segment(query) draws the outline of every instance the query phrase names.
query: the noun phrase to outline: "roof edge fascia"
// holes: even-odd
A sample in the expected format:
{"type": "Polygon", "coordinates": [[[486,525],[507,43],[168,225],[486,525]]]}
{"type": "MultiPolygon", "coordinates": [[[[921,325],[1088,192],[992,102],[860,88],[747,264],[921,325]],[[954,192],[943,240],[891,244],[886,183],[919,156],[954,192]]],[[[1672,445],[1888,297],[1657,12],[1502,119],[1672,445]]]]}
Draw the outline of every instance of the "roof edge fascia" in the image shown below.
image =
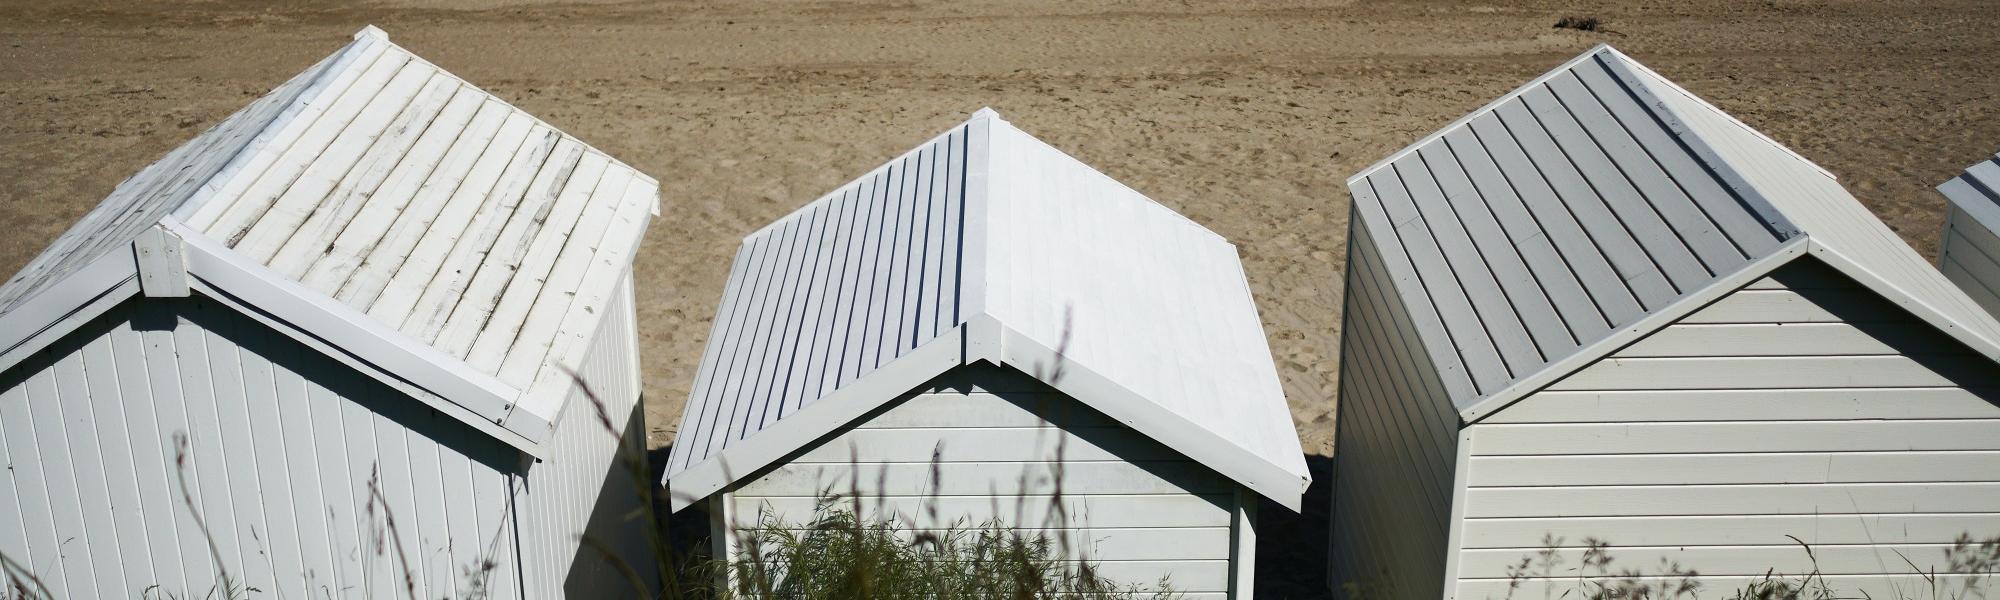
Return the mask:
{"type": "Polygon", "coordinates": [[[1802,236],[1788,241],[1767,255],[1747,263],[1735,271],[1717,278],[1707,285],[1572,353],[1565,358],[1527,376],[1516,380],[1496,392],[1475,400],[1458,411],[1462,427],[1474,424],[1502,411],[1528,396],[1618,351],[1667,325],[1680,320],[1810,252],[1810,238],[1802,236]]]}
{"type": "Polygon", "coordinates": [[[251,262],[170,216],[158,225],[181,240],[191,288],[228,305],[309,346],[539,459],[548,458],[549,425],[526,423],[527,418],[504,424],[511,407],[520,401],[523,391],[387,326],[346,305],[251,262]]]}
{"type": "Polygon", "coordinates": [[[121,248],[115,248],[83,267],[75,270],[0,317],[0,373],[8,370],[123,301],[140,293],[138,267],[129,242],[121,248]]]}
{"type": "Polygon", "coordinates": [[[1067,358],[1060,349],[1053,349],[996,321],[987,335],[998,335],[999,364],[1014,368],[1150,438],[1155,440],[1295,512],[1302,512],[1303,492],[1311,483],[1309,474],[1292,472],[1257,455],[1180,416],[1162,408],[1113,380],[1067,358]]]}
{"type": "Polygon", "coordinates": [[[811,403],[744,440],[677,472],[664,475],[661,481],[669,496],[671,512],[677,512],[725,489],[821,439],[931,380],[967,363],[965,349],[967,326],[961,324],[830,394],[811,403]]]}
{"type": "Polygon", "coordinates": [[[1809,248],[1812,255],[1945,334],[1964,344],[1975,352],[1995,363],[2000,363],[2000,341],[1992,340],[1972,330],[1930,304],[1892,284],[1838,250],[1814,240],[1809,248]]]}

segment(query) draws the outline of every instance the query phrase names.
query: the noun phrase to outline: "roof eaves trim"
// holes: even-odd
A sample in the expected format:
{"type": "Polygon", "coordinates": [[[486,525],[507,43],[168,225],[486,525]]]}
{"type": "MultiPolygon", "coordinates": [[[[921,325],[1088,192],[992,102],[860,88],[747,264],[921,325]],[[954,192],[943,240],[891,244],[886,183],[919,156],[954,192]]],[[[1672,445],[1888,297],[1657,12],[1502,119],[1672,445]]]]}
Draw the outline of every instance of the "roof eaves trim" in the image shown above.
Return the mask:
{"type": "Polygon", "coordinates": [[[169,216],[159,226],[180,237],[192,287],[308,345],[414,397],[538,458],[546,457],[549,426],[504,426],[500,425],[522,392],[452,357],[385,326],[347,306],[285,278],[237,254],[169,216]]]}
{"type": "Polygon", "coordinates": [[[1133,391],[1077,362],[1068,360],[1061,349],[1053,349],[1002,324],[996,324],[1002,360],[998,363],[1015,368],[1211,469],[1296,512],[1302,511],[1302,496],[1310,481],[1310,476],[1290,472],[1169,410],[1165,410],[1133,391]]]}
{"type": "Polygon", "coordinates": [[[1809,165],[1821,174],[1831,179],[1839,179],[1835,174],[1753,127],[1745,123],[1699,96],[1691,92],[1614,48],[1607,45],[1604,48],[1627,64],[1642,70],[1667,86],[1673,91],[1684,95],[1710,110],[1725,117],[1737,127],[1744,129],[1767,143],[1784,151],[1793,158],[1809,165]]]}
{"type": "Polygon", "coordinates": [[[1930,325],[1992,361],[2000,364],[2000,340],[1993,340],[1974,331],[1915,295],[1907,292],[1848,257],[1838,250],[1814,240],[1810,247],[1811,254],[1930,325]]]}
{"type": "Polygon", "coordinates": [[[1810,166],[1825,177],[1835,178],[1830,172],[1723,111],[1613,48],[1605,46],[1603,52],[1618,59],[1603,61],[1604,66],[1642,102],[1656,118],[1728,187],[1732,189],[1784,240],[1799,236],[1801,229],[1790,221],[1754,184],[1725,159],[1704,139],[1686,124],[1685,117],[1675,112],[1671,104],[1661,98],[1661,94],[1678,94],[1696,102],[1796,159],[1810,166]],[[1662,83],[1670,89],[1660,90],[1652,86],[1654,82],[1662,83]],[[1642,70],[1651,77],[1643,77],[1634,70],[1642,70]]]}
{"type": "Polygon", "coordinates": [[[960,325],[830,394],[805,406],[796,413],[756,433],[754,443],[731,444],[720,452],[661,480],[670,497],[670,511],[678,511],[725,489],[849,423],[861,418],[888,402],[965,363],[966,327],[960,325]]]}
{"type": "Polygon", "coordinates": [[[0,373],[5,371],[116,305],[140,292],[137,264],[128,244],[125,250],[114,249],[67,276],[0,317],[0,373]]]}
{"type": "Polygon", "coordinates": [[[1797,237],[1786,242],[1768,255],[1745,264],[1736,271],[1717,278],[1705,287],[1686,294],[1678,300],[1589,345],[1572,352],[1567,356],[1482,398],[1475,399],[1460,411],[1461,423],[1467,425],[1477,423],[1528,396],[1684,317],[1697,311],[1808,253],[1810,237],[1797,237]]]}

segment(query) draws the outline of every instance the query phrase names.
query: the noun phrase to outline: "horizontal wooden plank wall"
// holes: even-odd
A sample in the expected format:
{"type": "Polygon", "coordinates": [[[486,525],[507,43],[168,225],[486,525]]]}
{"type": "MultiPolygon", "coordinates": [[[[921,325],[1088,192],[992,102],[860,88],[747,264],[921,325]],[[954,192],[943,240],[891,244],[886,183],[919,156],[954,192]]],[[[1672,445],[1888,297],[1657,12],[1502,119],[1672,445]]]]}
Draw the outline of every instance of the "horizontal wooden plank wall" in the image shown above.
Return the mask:
{"type": "Polygon", "coordinates": [[[849,503],[858,493],[861,511],[872,518],[894,519],[913,530],[936,530],[997,520],[1048,534],[1069,556],[1098,562],[1101,575],[1145,587],[1167,576],[1174,590],[1197,594],[1228,593],[1234,483],[1025,376],[984,364],[960,369],[939,379],[937,387],[912,394],[852,429],[832,437],[741,484],[727,496],[740,528],[808,523],[824,494],[843,495],[849,503]]]}
{"type": "Polygon", "coordinates": [[[402,594],[403,576],[397,551],[408,557],[419,596],[459,596],[472,581],[464,574],[490,558],[504,566],[487,583],[495,598],[519,597],[509,566],[515,554],[507,491],[518,478],[518,452],[220,305],[198,298],[130,300],[0,378],[0,462],[12,466],[0,475],[0,550],[30,568],[60,597],[139,597],[155,584],[157,593],[204,595],[217,583],[219,565],[240,584],[291,597],[402,594]],[[198,509],[223,563],[212,560],[193,511],[198,509]],[[189,436],[185,464],[179,464],[174,435],[189,436]],[[394,518],[397,536],[384,540],[388,518],[394,518]]]}
{"type": "Polygon", "coordinates": [[[1444,578],[1459,420],[1403,304],[1399,301],[1372,243],[1369,226],[1354,219],[1345,307],[1335,461],[1330,575],[1335,585],[1358,585],[1372,597],[1439,597],[1444,578]]]}
{"type": "Polygon", "coordinates": [[[1797,541],[1812,545],[1820,569],[1842,593],[1912,590],[1925,585],[1904,560],[1946,571],[1945,550],[1960,533],[1982,538],[2000,534],[2000,372],[1942,334],[1810,259],[1803,259],[1472,427],[1458,598],[1504,597],[1510,570],[1551,542],[1566,566],[1554,580],[1528,579],[1516,596],[1572,586],[1586,538],[1611,543],[1612,571],[1637,567],[1652,576],[1665,559],[1695,570],[1709,594],[1727,594],[1769,569],[1799,575],[1812,567],[1797,541]]]}
{"type": "Polygon", "coordinates": [[[641,523],[624,518],[641,505],[634,479],[619,458],[620,439],[635,445],[629,451],[644,453],[643,443],[628,439],[631,418],[640,398],[634,292],[629,270],[607,307],[578,376],[596,398],[594,403],[581,387],[573,390],[551,440],[551,459],[531,465],[519,506],[522,531],[522,560],[527,571],[526,597],[537,598],[625,596],[631,593],[628,582],[615,566],[594,552],[583,551],[579,539],[584,536],[619,555],[626,564],[645,573],[652,560],[641,523]]]}

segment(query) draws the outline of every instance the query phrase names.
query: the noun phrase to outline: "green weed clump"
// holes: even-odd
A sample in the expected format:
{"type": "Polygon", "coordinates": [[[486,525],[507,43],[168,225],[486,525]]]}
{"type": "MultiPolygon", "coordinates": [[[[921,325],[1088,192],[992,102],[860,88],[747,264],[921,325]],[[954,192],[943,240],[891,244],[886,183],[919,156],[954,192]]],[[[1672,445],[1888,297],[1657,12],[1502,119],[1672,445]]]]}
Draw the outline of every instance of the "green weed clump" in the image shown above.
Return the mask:
{"type": "Polygon", "coordinates": [[[755,527],[738,532],[736,557],[726,562],[729,598],[780,600],[818,598],[956,600],[1130,599],[1147,598],[1157,600],[1180,598],[1164,580],[1152,591],[1121,585],[1099,576],[1092,562],[1076,560],[1046,537],[992,522],[976,527],[956,527],[944,530],[911,530],[889,520],[868,520],[857,515],[857,508],[830,498],[822,499],[810,524],[784,523],[764,514],[755,527]]]}

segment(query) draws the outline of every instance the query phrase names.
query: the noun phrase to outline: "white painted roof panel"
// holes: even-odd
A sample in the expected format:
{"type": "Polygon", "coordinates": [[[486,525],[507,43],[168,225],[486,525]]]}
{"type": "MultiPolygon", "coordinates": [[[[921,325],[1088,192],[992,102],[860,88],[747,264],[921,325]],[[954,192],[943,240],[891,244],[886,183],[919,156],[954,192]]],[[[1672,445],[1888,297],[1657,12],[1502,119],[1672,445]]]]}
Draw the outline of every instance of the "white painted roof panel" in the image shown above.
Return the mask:
{"type": "Polygon", "coordinates": [[[403,49],[371,26],[340,51],[132,178],[0,291],[0,315],[103,249],[124,244],[152,225],[172,222],[175,231],[204,237],[203,247],[219,245],[262,277],[287,282],[286,288],[330,298],[397,335],[395,342],[442,353],[514,389],[514,406],[546,424],[557,417],[570,380],[562,367],[579,365],[587,341],[659,203],[657,182],[403,49]]]}

